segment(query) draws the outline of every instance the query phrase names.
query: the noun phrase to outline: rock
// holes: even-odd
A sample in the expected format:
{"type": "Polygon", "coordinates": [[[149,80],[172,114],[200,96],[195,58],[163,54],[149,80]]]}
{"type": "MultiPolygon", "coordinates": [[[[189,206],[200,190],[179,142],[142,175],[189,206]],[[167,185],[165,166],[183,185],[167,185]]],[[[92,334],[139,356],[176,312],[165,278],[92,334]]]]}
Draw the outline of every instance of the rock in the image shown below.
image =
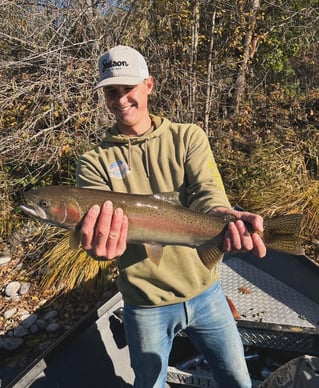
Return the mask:
{"type": "Polygon", "coordinates": [[[40,344],[39,344],[38,349],[41,353],[42,352],[48,348],[51,344],[51,342],[47,341],[45,342],[44,342],[40,344]]]}
{"type": "Polygon", "coordinates": [[[13,335],[16,337],[23,337],[27,335],[28,334],[28,330],[23,326],[21,325],[19,325],[13,329],[13,335]]]}
{"type": "Polygon", "coordinates": [[[51,321],[57,318],[58,314],[59,313],[55,310],[51,310],[49,311],[44,315],[43,319],[47,321],[51,321]]]}
{"type": "Polygon", "coordinates": [[[10,318],[17,312],[17,308],[12,308],[12,309],[5,311],[3,315],[4,319],[6,320],[10,318]]]}
{"type": "Polygon", "coordinates": [[[17,296],[21,286],[20,282],[14,281],[12,282],[10,282],[5,288],[5,295],[10,298],[17,296]]]}
{"type": "Polygon", "coordinates": [[[28,329],[34,324],[35,324],[38,318],[37,314],[31,314],[27,316],[22,316],[22,320],[21,324],[24,328],[28,329]]]}
{"type": "Polygon", "coordinates": [[[10,338],[4,337],[6,338],[0,338],[0,349],[3,350],[9,351],[13,351],[19,348],[23,343],[23,339],[19,338],[10,338]]]}
{"type": "Polygon", "coordinates": [[[56,333],[59,329],[60,327],[58,323],[53,323],[55,322],[48,324],[47,328],[46,326],[46,331],[49,333],[56,333]]]}
{"type": "Polygon", "coordinates": [[[37,327],[41,330],[44,330],[46,328],[47,324],[47,322],[43,319],[38,319],[36,322],[37,327]]]}
{"type": "Polygon", "coordinates": [[[15,295],[10,298],[13,302],[19,301],[21,298],[21,296],[20,295],[15,295]]]}
{"type": "Polygon", "coordinates": [[[21,318],[24,316],[29,316],[30,314],[30,313],[27,309],[21,308],[23,309],[19,309],[19,313],[21,318]]]}
{"type": "Polygon", "coordinates": [[[27,294],[30,288],[31,284],[30,282],[22,282],[21,285],[19,292],[20,295],[24,295],[27,294]]]}
{"type": "Polygon", "coordinates": [[[33,334],[37,334],[39,331],[40,330],[37,324],[36,323],[32,325],[29,329],[30,333],[33,334]]]}
{"type": "Polygon", "coordinates": [[[11,256],[0,256],[0,266],[4,265],[10,262],[12,258],[11,256]]]}

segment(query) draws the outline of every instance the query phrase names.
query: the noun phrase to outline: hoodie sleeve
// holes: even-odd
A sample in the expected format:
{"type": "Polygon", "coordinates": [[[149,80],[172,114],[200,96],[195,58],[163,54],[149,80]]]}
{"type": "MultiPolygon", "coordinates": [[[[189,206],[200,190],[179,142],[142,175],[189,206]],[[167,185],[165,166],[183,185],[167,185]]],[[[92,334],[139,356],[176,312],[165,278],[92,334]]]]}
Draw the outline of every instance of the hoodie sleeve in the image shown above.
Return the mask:
{"type": "Polygon", "coordinates": [[[216,164],[207,136],[201,128],[195,125],[191,125],[187,139],[186,152],[185,169],[187,190],[188,204],[189,207],[198,211],[206,213],[215,207],[220,206],[229,208],[230,204],[225,191],[221,176],[216,164]]]}

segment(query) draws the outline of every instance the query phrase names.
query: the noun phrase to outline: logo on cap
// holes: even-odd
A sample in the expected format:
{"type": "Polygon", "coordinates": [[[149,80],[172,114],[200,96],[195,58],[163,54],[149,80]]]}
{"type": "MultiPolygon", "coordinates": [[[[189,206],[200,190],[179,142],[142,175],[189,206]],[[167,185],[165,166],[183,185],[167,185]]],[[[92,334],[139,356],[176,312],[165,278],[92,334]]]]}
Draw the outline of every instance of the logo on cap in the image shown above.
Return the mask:
{"type": "Polygon", "coordinates": [[[105,71],[110,69],[114,67],[128,67],[129,65],[126,60],[121,61],[109,60],[104,59],[102,62],[102,72],[104,73],[105,71]]]}
{"type": "Polygon", "coordinates": [[[99,71],[100,75],[99,82],[95,89],[109,85],[136,85],[149,77],[149,74],[146,62],[143,56],[136,50],[128,46],[123,46],[119,45],[104,53],[99,60],[99,71]]]}

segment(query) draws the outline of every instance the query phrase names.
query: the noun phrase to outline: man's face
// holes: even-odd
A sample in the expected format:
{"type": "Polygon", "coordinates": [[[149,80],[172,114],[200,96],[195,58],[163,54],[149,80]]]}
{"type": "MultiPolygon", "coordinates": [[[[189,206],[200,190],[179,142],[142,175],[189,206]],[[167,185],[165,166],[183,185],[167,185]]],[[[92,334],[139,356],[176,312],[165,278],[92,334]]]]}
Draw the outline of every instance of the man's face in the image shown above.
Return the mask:
{"type": "Polygon", "coordinates": [[[132,86],[130,85],[116,85],[108,86],[103,88],[106,103],[110,111],[115,115],[118,126],[122,133],[131,134],[138,134],[139,126],[143,126],[144,121],[149,119],[148,106],[148,97],[152,90],[154,81],[152,77],[151,77],[137,85],[132,86]]]}

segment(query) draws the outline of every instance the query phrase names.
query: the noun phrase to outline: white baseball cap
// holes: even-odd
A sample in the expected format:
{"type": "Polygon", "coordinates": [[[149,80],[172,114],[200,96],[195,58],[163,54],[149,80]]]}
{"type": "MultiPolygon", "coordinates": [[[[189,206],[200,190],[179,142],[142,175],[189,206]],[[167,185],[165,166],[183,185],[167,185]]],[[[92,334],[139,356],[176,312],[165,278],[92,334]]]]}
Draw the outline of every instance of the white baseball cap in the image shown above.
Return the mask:
{"type": "Polygon", "coordinates": [[[136,50],[128,46],[119,45],[105,52],[99,59],[98,66],[99,64],[99,81],[95,89],[110,85],[136,85],[149,77],[149,71],[144,57],[136,50]]]}

